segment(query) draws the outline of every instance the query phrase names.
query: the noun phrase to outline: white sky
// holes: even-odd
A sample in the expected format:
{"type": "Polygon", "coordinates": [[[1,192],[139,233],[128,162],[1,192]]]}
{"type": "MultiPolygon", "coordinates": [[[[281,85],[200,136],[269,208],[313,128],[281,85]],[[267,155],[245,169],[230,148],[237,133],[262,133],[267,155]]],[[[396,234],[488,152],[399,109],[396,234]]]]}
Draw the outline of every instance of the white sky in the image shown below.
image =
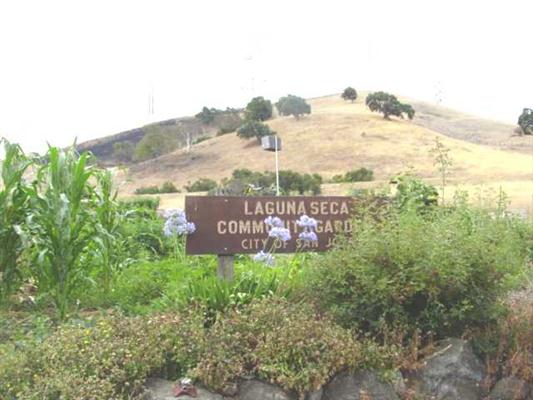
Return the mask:
{"type": "Polygon", "coordinates": [[[81,141],[140,126],[150,121],[195,114],[204,105],[220,108],[244,106],[251,97],[259,94],[274,100],[289,93],[307,97],[337,93],[349,85],[361,90],[383,90],[423,100],[435,101],[440,91],[444,105],[514,124],[523,107],[533,107],[533,34],[532,28],[533,0],[475,1],[389,0],[344,1],[244,0],[104,1],[0,0],[0,135],[22,144],[26,151],[42,151],[47,141],[55,145],[69,145],[76,137],[81,141]],[[153,86],[156,115],[148,115],[148,93],[153,86]]]}

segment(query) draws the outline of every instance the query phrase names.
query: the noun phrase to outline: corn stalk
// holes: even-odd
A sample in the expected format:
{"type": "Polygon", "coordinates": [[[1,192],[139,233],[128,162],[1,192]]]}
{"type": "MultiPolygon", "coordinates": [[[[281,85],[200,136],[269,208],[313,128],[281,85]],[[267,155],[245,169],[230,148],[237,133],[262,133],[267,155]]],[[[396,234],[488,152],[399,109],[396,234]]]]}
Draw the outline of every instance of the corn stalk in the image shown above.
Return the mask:
{"type": "Polygon", "coordinates": [[[4,302],[19,286],[21,279],[19,264],[19,258],[24,247],[20,227],[25,219],[28,200],[28,191],[23,176],[28,167],[32,164],[32,160],[25,156],[22,150],[18,145],[9,143],[6,139],[2,139],[5,155],[4,160],[0,162],[0,174],[2,180],[0,186],[0,303],[4,302]]]}
{"type": "Polygon", "coordinates": [[[60,318],[64,320],[72,301],[72,290],[81,279],[87,277],[88,263],[82,262],[81,258],[95,234],[94,191],[90,181],[94,171],[87,165],[89,154],[78,155],[73,147],[66,150],[50,147],[47,156],[48,162],[40,168],[38,175],[39,185],[34,187],[32,198],[34,202],[28,222],[36,250],[35,263],[35,274],[38,280],[39,289],[48,292],[52,297],[60,318]]]}

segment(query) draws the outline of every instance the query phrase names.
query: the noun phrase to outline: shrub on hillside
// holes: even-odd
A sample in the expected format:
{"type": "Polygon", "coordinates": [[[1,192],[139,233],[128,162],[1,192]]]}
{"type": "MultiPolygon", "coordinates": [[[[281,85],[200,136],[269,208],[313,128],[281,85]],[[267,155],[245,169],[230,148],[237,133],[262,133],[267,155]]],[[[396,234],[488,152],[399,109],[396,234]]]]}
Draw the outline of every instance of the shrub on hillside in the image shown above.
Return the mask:
{"type": "Polygon", "coordinates": [[[518,124],[520,128],[522,133],[526,135],[533,135],[533,110],[528,108],[524,108],[523,111],[518,120],[518,124]]]}
{"type": "Polygon", "coordinates": [[[276,107],[281,115],[287,116],[292,115],[297,119],[302,115],[311,113],[311,108],[309,104],[303,98],[296,96],[292,95],[288,95],[280,98],[276,104],[276,107]]]}
{"type": "MultiPolygon", "coordinates": [[[[221,195],[271,195],[275,194],[276,175],[272,172],[257,172],[246,169],[239,169],[233,171],[231,178],[223,180],[219,186],[211,192],[221,195]]],[[[295,193],[302,195],[306,193],[320,194],[323,180],[319,174],[303,174],[290,170],[283,170],[279,172],[279,178],[280,190],[284,193],[288,194],[295,193]]]]}
{"type": "Polygon", "coordinates": [[[160,187],[156,186],[140,187],[136,189],[135,190],[135,194],[139,195],[148,194],[154,194],[175,193],[179,193],[180,191],[175,185],[173,182],[168,181],[163,183],[160,187]]]}
{"type": "Polygon", "coordinates": [[[113,157],[121,162],[131,162],[133,159],[135,151],[135,146],[132,142],[128,141],[123,141],[125,142],[120,142],[114,143],[113,148],[113,157]]]}
{"type": "Polygon", "coordinates": [[[218,127],[217,136],[219,136],[228,133],[235,132],[239,126],[241,126],[243,122],[239,111],[235,110],[228,110],[215,116],[213,124],[218,127]]]}
{"type": "Polygon", "coordinates": [[[159,187],[157,186],[149,186],[145,187],[140,187],[135,189],[135,194],[139,195],[148,194],[158,194],[159,192],[159,187]]]}
{"type": "Polygon", "coordinates": [[[237,136],[243,139],[255,138],[260,141],[262,137],[276,134],[276,132],[272,131],[269,126],[263,123],[256,121],[249,121],[244,124],[238,128],[237,132],[237,136]]]}
{"type": "Polygon", "coordinates": [[[204,106],[200,112],[195,115],[195,117],[205,124],[210,124],[214,119],[216,114],[222,111],[215,108],[209,108],[204,106]]]}
{"type": "Polygon", "coordinates": [[[184,187],[189,192],[199,192],[208,191],[213,189],[216,188],[217,184],[214,180],[207,178],[201,178],[192,183],[190,183],[184,187]]]}
{"type": "Polygon", "coordinates": [[[397,208],[392,206],[379,218],[365,214],[356,220],[357,234],[344,240],[338,247],[315,261],[309,287],[313,298],[318,299],[324,308],[332,311],[342,324],[376,332],[383,325],[406,325],[410,330],[419,329],[423,332],[433,332],[437,337],[459,336],[467,330],[493,321],[497,315],[498,298],[509,289],[511,277],[520,275],[524,271],[527,247],[517,228],[521,223],[514,219],[492,216],[488,213],[459,204],[449,208],[434,208],[421,215],[414,207],[397,208]]]}
{"type": "Polygon", "coordinates": [[[264,121],[270,119],[272,116],[272,105],[270,101],[265,99],[261,96],[252,99],[247,105],[245,109],[245,119],[248,121],[264,121]]]}
{"type": "Polygon", "coordinates": [[[366,98],[366,104],[370,109],[372,111],[382,113],[385,119],[390,119],[390,116],[397,116],[403,118],[403,114],[406,114],[409,119],[413,119],[415,112],[411,105],[399,102],[395,95],[383,92],[376,92],[369,94],[366,98]]]}
{"type": "Polygon", "coordinates": [[[343,92],[341,96],[344,100],[349,100],[353,103],[357,98],[358,96],[357,92],[354,88],[350,87],[347,87],[343,92]]]}
{"type": "Polygon", "coordinates": [[[155,125],[152,125],[144,128],[145,134],[141,140],[137,144],[135,148],[134,159],[136,161],[143,161],[161,156],[162,155],[170,152],[176,149],[178,145],[177,138],[171,135],[166,135],[161,129],[161,128],[155,125]]]}
{"type": "Polygon", "coordinates": [[[344,175],[336,175],[332,177],[332,182],[338,183],[347,182],[354,182],[373,181],[373,171],[364,167],[359,169],[346,172],[344,175]]]}

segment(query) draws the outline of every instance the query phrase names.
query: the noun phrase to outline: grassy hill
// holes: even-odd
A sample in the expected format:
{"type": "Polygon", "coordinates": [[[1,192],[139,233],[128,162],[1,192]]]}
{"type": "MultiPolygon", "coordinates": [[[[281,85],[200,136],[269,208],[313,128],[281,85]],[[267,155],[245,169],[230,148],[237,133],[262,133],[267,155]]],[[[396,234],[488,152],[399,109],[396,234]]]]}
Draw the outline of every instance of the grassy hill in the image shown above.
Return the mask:
{"type": "MultiPolygon", "coordinates": [[[[387,121],[378,114],[372,113],[365,107],[363,96],[354,103],[345,102],[336,95],[309,100],[313,114],[297,120],[291,117],[276,118],[267,122],[283,139],[283,150],[279,153],[281,169],[291,169],[301,172],[317,172],[328,178],[351,169],[366,167],[374,170],[376,181],[369,185],[385,184],[391,176],[411,168],[419,176],[434,181],[439,177],[430,150],[434,146],[436,136],[450,149],[454,163],[451,176],[451,183],[464,185],[470,189],[477,186],[496,190],[499,186],[521,196],[519,207],[531,207],[533,191],[533,140],[529,137],[512,137],[514,126],[495,123],[487,137],[482,134],[484,125],[491,127],[491,122],[422,103],[412,103],[420,114],[414,121],[395,119],[387,121]],[[434,131],[428,126],[439,128],[445,133],[434,131]],[[484,141],[491,144],[472,143],[484,141]],[[513,150],[507,150],[511,142],[513,150]]],[[[273,153],[263,151],[255,140],[241,140],[234,133],[208,139],[194,146],[189,152],[181,149],[152,160],[133,165],[121,177],[123,194],[132,193],[136,187],[157,185],[170,180],[180,187],[199,178],[206,177],[218,180],[229,176],[235,168],[247,168],[260,171],[273,169],[274,161],[273,153]]],[[[348,190],[341,185],[334,186],[338,191],[348,190]]],[[[326,186],[325,191],[329,193],[336,191],[326,186]]]]}

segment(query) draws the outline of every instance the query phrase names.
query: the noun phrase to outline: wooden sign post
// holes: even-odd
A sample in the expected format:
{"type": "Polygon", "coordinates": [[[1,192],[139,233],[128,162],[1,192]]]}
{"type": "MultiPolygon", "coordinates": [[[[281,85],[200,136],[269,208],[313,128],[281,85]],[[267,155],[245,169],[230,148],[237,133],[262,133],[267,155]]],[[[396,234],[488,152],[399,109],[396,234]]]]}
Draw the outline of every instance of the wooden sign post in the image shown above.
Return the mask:
{"type": "Polygon", "coordinates": [[[362,201],[351,197],[337,196],[290,196],[284,197],[270,196],[266,197],[218,196],[187,196],[185,200],[185,210],[188,219],[196,224],[195,234],[187,236],[186,253],[190,255],[215,254],[219,255],[217,276],[230,281],[233,277],[233,259],[235,254],[252,254],[263,250],[268,242],[268,227],[263,220],[269,216],[279,217],[291,234],[291,240],[279,244],[276,253],[290,253],[304,251],[321,252],[326,251],[334,245],[336,234],[351,234],[353,230],[353,218],[362,201]],[[297,237],[302,230],[296,222],[303,214],[316,219],[318,223],[316,230],[318,243],[306,243],[297,237]]]}

